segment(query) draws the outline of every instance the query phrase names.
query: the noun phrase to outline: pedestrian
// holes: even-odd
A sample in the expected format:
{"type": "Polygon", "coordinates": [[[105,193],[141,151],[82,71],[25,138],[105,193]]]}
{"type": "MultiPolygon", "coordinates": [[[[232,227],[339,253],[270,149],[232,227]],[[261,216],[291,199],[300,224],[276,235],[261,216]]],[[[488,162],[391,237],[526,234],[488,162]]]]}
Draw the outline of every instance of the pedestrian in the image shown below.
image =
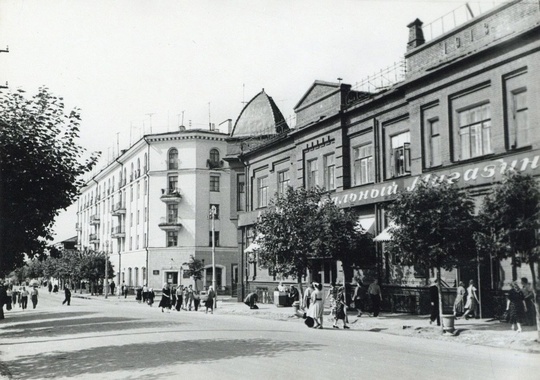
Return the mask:
{"type": "Polygon", "coordinates": [[[337,325],[338,320],[343,320],[343,329],[350,329],[347,325],[347,304],[345,286],[338,287],[338,292],[335,300],[336,304],[336,310],[334,318],[333,328],[339,329],[337,325]]]}
{"type": "Polygon", "coordinates": [[[19,294],[19,292],[17,288],[13,287],[13,285],[11,285],[12,291],[12,306],[15,307],[15,306],[18,302],[19,294]]]}
{"type": "Polygon", "coordinates": [[[294,285],[291,285],[290,290],[288,294],[288,302],[289,306],[292,306],[294,302],[299,301],[299,292],[294,285]]]}
{"type": "Polygon", "coordinates": [[[68,286],[66,285],[64,285],[65,298],[61,305],[63,305],[67,303],[68,306],[70,306],[71,296],[71,292],[68,286]]]}
{"type": "Polygon", "coordinates": [[[187,310],[188,298],[188,287],[183,287],[183,292],[182,296],[183,300],[182,309],[187,310]]]}
{"type": "Polygon", "coordinates": [[[115,288],[116,286],[114,281],[115,280],[111,281],[110,285],[111,295],[114,295],[115,293],[115,288]]]}
{"type": "Polygon", "coordinates": [[[180,311],[183,305],[183,296],[184,290],[182,285],[179,285],[176,290],[176,300],[175,309],[178,311],[180,311]]]}
{"type": "Polygon", "coordinates": [[[314,322],[314,329],[323,329],[323,324],[324,302],[324,297],[322,289],[323,289],[322,284],[318,283],[313,283],[314,289],[311,295],[311,302],[310,307],[307,314],[309,317],[313,318],[314,322]]]}
{"type": "Polygon", "coordinates": [[[143,302],[142,301],[142,289],[140,286],[136,288],[136,301],[139,303],[143,302]]]}
{"type": "Polygon", "coordinates": [[[216,297],[216,295],[212,286],[210,286],[208,290],[207,299],[206,297],[205,306],[205,313],[208,313],[209,308],[212,315],[213,314],[214,306],[214,301],[216,297]]]}
{"type": "Polygon", "coordinates": [[[6,302],[6,310],[8,310],[8,311],[12,309],[12,295],[13,291],[12,289],[12,285],[8,285],[10,286],[5,287],[7,296],[6,299],[5,304],[6,302]]]}
{"type": "Polygon", "coordinates": [[[380,286],[377,279],[375,279],[370,285],[368,289],[368,293],[371,300],[373,311],[372,317],[378,317],[380,312],[380,307],[382,300],[382,294],[380,286]]]}
{"type": "Polygon", "coordinates": [[[31,300],[33,307],[33,309],[37,309],[36,308],[38,301],[38,291],[37,286],[35,286],[31,289],[30,294],[31,300]]]}
{"type": "Polygon", "coordinates": [[[527,308],[524,296],[521,290],[517,281],[512,283],[512,287],[508,294],[506,310],[508,311],[509,321],[512,330],[516,330],[516,324],[517,326],[517,332],[522,332],[521,324],[523,323],[525,313],[527,312],[527,308]]]}
{"type": "Polygon", "coordinates": [[[59,291],[58,286],[56,283],[53,287],[53,293],[58,293],[58,289],[59,291]]]}
{"type": "Polygon", "coordinates": [[[186,305],[186,310],[187,308],[190,312],[192,307],[193,301],[193,290],[192,285],[189,285],[187,290],[186,305]]]}
{"type": "Polygon", "coordinates": [[[456,291],[456,297],[454,302],[453,311],[454,316],[458,319],[458,315],[459,316],[463,315],[464,311],[464,300],[466,292],[466,290],[462,281],[460,281],[456,291]]]}
{"type": "Polygon", "coordinates": [[[147,304],[148,296],[149,289],[146,283],[143,285],[142,292],[142,301],[147,304]]]}
{"type": "Polygon", "coordinates": [[[147,302],[150,307],[152,307],[153,303],[154,303],[155,293],[153,290],[153,288],[148,288],[148,291],[147,302]]]}
{"type": "Polygon", "coordinates": [[[24,285],[21,289],[20,294],[20,301],[22,309],[25,310],[27,307],[28,301],[28,297],[29,293],[25,286],[24,285]]]}
{"type": "Polygon", "coordinates": [[[335,318],[337,303],[336,305],[336,300],[338,287],[336,287],[335,283],[332,283],[328,291],[325,301],[328,301],[330,305],[331,315],[335,318]]]}
{"type": "Polygon", "coordinates": [[[0,319],[4,319],[5,318],[3,309],[4,305],[8,303],[7,297],[8,298],[7,292],[5,288],[3,283],[0,282],[0,319]]]}
{"type": "Polygon", "coordinates": [[[49,280],[48,287],[48,292],[51,293],[53,288],[52,284],[49,280]]]}
{"type": "Polygon", "coordinates": [[[467,300],[465,306],[465,312],[462,316],[466,319],[468,319],[470,314],[472,313],[476,318],[477,316],[477,307],[479,303],[476,286],[475,288],[474,284],[474,280],[471,279],[469,282],[469,285],[467,289],[467,300]]]}
{"type": "Polygon", "coordinates": [[[311,295],[314,289],[313,282],[306,288],[306,290],[303,296],[303,307],[306,311],[310,309],[309,308],[311,303],[311,295]]]}
{"type": "Polygon", "coordinates": [[[430,304],[431,308],[430,323],[431,325],[436,319],[437,323],[437,326],[440,326],[439,300],[438,284],[438,280],[434,279],[429,289],[430,304]]]}
{"type": "Polygon", "coordinates": [[[244,303],[252,309],[258,309],[258,307],[256,304],[258,301],[258,297],[257,293],[253,292],[247,295],[244,300],[244,303]]]}
{"type": "Polygon", "coordinates": [[[357,283],[354,292],[353,296],[354,308],[356,308],[357,312],[357,317],[361,317],[362,313],[363,295],[364,290],[363,289],[362,284],[363,286],[362,281],[361,279],[357,279],[357,283]]]}
{"type": "Polygon", "coordinates": [[[524,324],[527,325],[535,326],[536,322],[536,313],[534,303],[534,298],[535,294],[532,288],[532,284],[529,283],[527,278],[523,277],[521,280],[522,291],[524,298],[527,311],[526,312],[524,318],[524,324]]]}
{"type": "Polygon", "coordinates": [[[128,293],[129,289],[127,285],[126,285],[124,281],[122,284],[122,294],[126,300],[128,293]]]}
{"type": "Polygon", "coordinates": [[[193,302],[194,310],[197,312],[200,304],[200,295],[197,289],[195,288],[192,293],[193,302]]]}
{"type": "Polygon", "coordinates": [[[174,306],[174,309],[177,301],[176,292],[176,290],[177,288],[173,286],[171,286],[171,311],[174,306]]]}
{"type": "Polygon", "coordinates": [[[166,281],[163,286],[162,293],[162,297],[160,301],[159,306],[157,306],[161,308],[162,312],[164,312],[164,309],[168,309],[169,313],[171,309],[171,301],[170,303],[171,297],[171,291],[168,283],[166,281]]]}

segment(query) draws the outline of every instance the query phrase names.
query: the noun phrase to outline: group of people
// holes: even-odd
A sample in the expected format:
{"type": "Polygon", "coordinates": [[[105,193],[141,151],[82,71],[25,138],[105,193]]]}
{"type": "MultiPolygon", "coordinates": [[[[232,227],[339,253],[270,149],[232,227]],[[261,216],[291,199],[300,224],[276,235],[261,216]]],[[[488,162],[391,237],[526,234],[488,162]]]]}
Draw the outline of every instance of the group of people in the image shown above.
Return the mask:
{"type": "Polygon", "coordinates": [[[3,306],[5,305],[8,311],[12,309],[16,304],[23,310],[27,309],[28,305],[28,301],[30,297],[30,299],[34,310],[37,306],[38,302],[38,296],[39,292],[37,286],[29,286],[25,284],[18,286],[14,286],[13,284],[5,285],[2,283],[0,283],[0,303],[2,307],[2,312],[0,315],[0,319],[4,317],[3,312],[3,306]]]}
{"type": "Polygon", "coordinates": [[[506,321],[511,324],[511,329],[521,333],[522,330],[522,325],[535,325],[536,321],[535,322],[534,297],[534,293],[532,287],[527,278],[523,277],[520,284],[518,281],[514,281],[507,297],[506,308],[506,321]]]}
{"type": "Polygon", "coordinates": [[[163,313],[166,309],[169,313],[173,307],[177,311],[185,310],[189,311],[193,310],[198,311],[201,301],[203,302],[205,309],[205,313],[209,312],[213,315],[216,299],[216,294],[212,286],[209,287],[207,292],[201,294],[191,285],[184,287],[182,284],[175,288],[171,287],[169,283],[165,283],[163,286],[161,298],[159,305],[163,313]]]}

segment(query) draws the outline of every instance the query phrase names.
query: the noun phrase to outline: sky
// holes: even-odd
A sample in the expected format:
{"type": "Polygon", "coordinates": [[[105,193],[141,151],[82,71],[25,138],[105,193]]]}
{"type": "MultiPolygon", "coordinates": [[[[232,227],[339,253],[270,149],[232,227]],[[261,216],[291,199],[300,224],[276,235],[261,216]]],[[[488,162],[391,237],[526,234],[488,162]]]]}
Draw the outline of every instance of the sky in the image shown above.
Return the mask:
{"type": "MultiPolygon", "coordinates": [[[[408,38],[408,24],[418,18],[424,22],[424,28],[437,32],[443,23],[448,28],[457,14],[458,23],[465,11],[464,0],[202,0],[195,1],[167,0],[144,1],[140,0],[0,0],[0,51],[9,46],[9,53],[0,53],[0,84],[8,83],[9,91],[23,89],[31,95],[44,85],[54,94],[64,98],[67,110],[77,107],[81,110],[82,119],[79,144],[89,151],[102,151],[100,169],[121,149],[126,149],[143,134],[172,131],[182,124],[189,128],[208,128],[209,123],[219,124],[227,119],[236,120],[244,104],[263,89],[272,97],[285,117],[293,116],[295,106],[315,80],[354,84],[402,59],[408,38]]],[[[76,235],[75,228],[76,218],[73,206],[56,219],[56,242],[76,235]]],[[[502,1],[468,1],[474,13],[483,11],[502,1]]]]}

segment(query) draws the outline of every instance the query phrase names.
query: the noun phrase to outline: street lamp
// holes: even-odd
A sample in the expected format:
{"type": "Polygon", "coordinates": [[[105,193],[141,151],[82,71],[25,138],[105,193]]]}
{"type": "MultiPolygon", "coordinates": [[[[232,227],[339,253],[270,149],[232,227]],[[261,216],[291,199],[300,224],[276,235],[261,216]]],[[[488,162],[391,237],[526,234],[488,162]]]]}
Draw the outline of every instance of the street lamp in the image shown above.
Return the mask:
{"type": "Polygon", "coordinates": [[[105,293],[105,299],[109,298],[108,297],[108,248],[109,240],[105,241],[105,279],[104,283],[105,293]]]}
{"type": "Polygon", "coordinates": [[[216,207],[213,204],[210,209],[210,215],[212,222],[212,287],[215,292],[216,290],[215,267],[215,219],[217,211],[216,207]]]}

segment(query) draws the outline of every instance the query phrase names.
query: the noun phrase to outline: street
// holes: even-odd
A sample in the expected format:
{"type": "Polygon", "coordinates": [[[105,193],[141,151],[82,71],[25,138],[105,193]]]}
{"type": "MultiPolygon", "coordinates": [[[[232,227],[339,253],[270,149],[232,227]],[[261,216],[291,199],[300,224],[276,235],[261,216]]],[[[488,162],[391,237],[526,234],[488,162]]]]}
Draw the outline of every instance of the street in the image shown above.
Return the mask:
{"type": "Polygon", "coordinates": [[[368,377],[383,379],[537,379],[540,372],[540,361],[538,355],[482,346],[395,336],[373,331],[336,330],[331,328],[331,321],[325,321],[326,330],[307,329],[301,320],[278,321],[238,315],[220,315],[219,307],[213,315],[200,312],[173,311],[162,313],[160,309],[135,302],[121,302],[114,298],[108,300],[72,298],[71,306],[62,306],[63,294],[49,294],[42,289],[37,309],[22,310],[16,306],[0,324],[0,359],[3,378],[23,379],[62,378],[93,379],[173,379],[183,377],[194,379],[242,379],[246,378],[269,379],[348,379],[368,377]]]}

